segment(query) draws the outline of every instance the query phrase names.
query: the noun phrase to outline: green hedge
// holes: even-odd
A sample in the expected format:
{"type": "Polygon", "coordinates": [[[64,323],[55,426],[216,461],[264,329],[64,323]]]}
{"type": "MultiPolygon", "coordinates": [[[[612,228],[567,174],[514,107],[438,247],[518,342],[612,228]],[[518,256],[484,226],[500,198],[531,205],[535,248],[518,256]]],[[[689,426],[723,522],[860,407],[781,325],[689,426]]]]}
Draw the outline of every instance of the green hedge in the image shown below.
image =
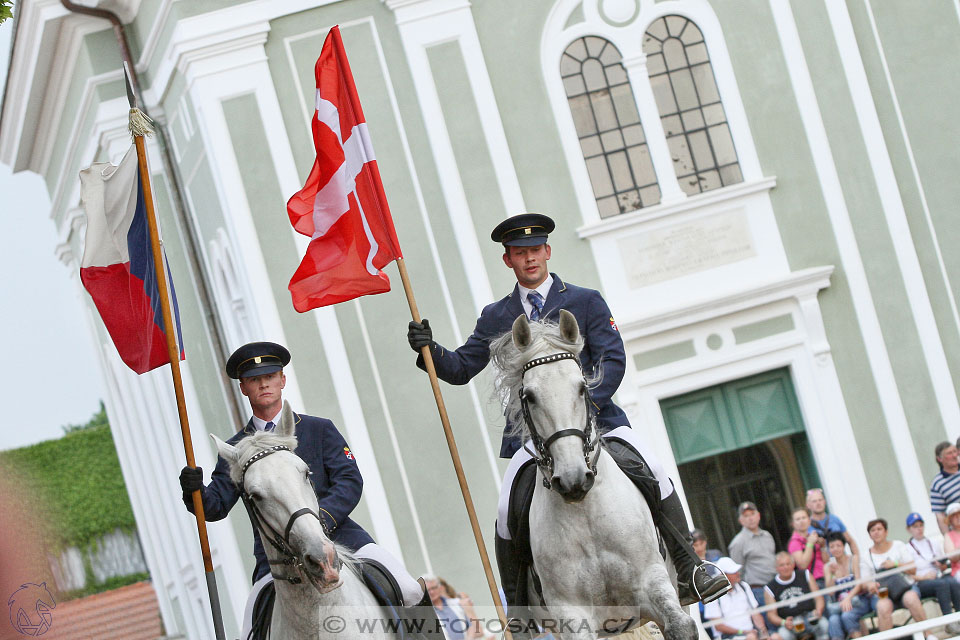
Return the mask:
{"type": "Polygon", "coordinates": [[[0,453],[0,465],[15,472],[9,476],[38,498],[38,507],[53,539],[48,541],[56,553],[72,545],[84,551],[99,537],[118,528],[125,531],[135,531],[135,521],[109,426],[102,408],[84,428],[66,427],[67,432],[62,438],[0,453]]]}

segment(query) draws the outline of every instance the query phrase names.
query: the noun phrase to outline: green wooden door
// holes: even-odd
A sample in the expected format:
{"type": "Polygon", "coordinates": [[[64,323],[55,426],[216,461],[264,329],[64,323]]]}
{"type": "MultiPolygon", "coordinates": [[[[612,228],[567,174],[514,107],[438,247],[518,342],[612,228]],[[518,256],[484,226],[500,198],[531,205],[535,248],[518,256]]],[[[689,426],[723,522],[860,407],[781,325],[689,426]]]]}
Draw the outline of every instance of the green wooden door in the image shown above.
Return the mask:
{"type": "Polygon", "coordinates": [[[660,401],[676,462],[680,464],[739,449],[766,441],[805,431],[788,369],[783,368],[660,401]]]}
{"type": "Polygon", "coordinates": [[[762,515],[761,526],[772,533],[781,547],[790,535],[789,514],[792,506],[802,504],[804,488],[821,486],[788,369],[778,369],[660,401],[680,476],[695,525],[706,532],[711,546],[726,551],[726,544],[740,528],[735,507],[745,499],[756,503],[762,515]]]}

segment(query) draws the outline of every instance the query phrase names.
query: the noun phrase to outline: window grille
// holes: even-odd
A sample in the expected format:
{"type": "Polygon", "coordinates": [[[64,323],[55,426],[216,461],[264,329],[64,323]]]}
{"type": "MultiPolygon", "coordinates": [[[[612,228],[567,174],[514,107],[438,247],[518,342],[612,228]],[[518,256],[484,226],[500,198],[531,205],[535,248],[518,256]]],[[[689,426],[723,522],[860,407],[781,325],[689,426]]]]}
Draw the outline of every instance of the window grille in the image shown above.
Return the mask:
{"type": "Polygon", "coordinates": [[[661,195],[631,85],[618,50],[612,43],[600,37],[586,36],[576,40],[568,46],[561,58],[560,72],[600,215],[604,218],[659,203],[661,195]]]}
{"type": "Polygon", "coordinates": [[[741,182],[743,178],[704,39],[700,29],[689,19],[675,14],[657,19],[650,25],[644,36],[643,50],[647,57],[647,69],[667,142],[681,189],[690,195],[741,182]]]}

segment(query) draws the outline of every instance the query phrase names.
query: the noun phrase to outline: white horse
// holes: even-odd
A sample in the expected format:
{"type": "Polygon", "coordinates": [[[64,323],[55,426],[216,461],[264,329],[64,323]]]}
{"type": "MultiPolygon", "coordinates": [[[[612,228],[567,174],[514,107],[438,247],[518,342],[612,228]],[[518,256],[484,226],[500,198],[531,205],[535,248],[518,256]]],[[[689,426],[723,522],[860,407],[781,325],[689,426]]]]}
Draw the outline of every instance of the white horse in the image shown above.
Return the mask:
{"type": "Polygon", "coordinates": [[[654,620],[667,640],[694,640],[699,634],[695,623],[682,609],[659,549],[658,537],[648,505],[633,483],[600,444],[588,409],[590,381],[586,380],[577,358],[583,344],[575,317],[562,309],[559,323],[529,323],[524,315],[517,318],[511,331],[491,344],[491,354],[498,372],[496,383],[506,405],[507,416],[534,456],[545,479],[535,487],[529,514],[530,539],[534,565],[541,579],[545,609],[535,605],[541,601],[531,586],[529,595],[536,618],[559,621],[555,634],[566,640],[605,637],[619,633],[631,623],[644,619],[654,620]]]}
{"type": "Polygon", "coordinates": [[[297,446],[293,416],[288,404],[284,402],[281,419],[274,432],[259,432],[243,439],[233,446],[211,434],[221,456],[229,463],[231,477],[246,497],[253,513],[273,573],[278,577],[275,581],[276,597],[270,631],[270,637],[288,640],[331,640],[362,636],[371,640],[386,640],[400,637],[388,631],[388,626],[370,623],[384,618],[384,612],[359,575],[349,551],[331,541],[325,533],[318,514],[318,500],[310,480],[310,471],[306,463],[293,452],[297,446]],[[368,626],[360,630],[357,621],[368,626]]]}

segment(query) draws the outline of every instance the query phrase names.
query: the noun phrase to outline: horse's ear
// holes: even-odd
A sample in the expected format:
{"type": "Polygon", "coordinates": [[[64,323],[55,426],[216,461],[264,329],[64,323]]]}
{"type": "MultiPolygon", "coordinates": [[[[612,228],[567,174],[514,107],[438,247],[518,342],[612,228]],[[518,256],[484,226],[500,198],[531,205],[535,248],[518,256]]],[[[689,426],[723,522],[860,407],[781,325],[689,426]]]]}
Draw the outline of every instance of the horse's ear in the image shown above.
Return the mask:
{"type": "Polygon", "coordinates": [[[295,423],[293,413],[288,401],[284,400],[279,424],[276,430],[276,434],[284,436],[291,436],[295,434],[295,423]]]}
{"type": "Polygon", "coordinates": [[[218,450],[219,455],[232,465],[238,463],[239,457],[236,447],[227,443],[214,434],[210,434],[218,450]]]}
{"type": "Polygon", "coordinates": [[[532,336],[526,316],[521,313],[514,322],[512,328],[513,341],[516,347],[522,351],[528,347],[532,340],[532,336]]]}
{"type": "Polygon", "coordinates": [[[559,326],[562,338],[568,342],[574,343],[579,339],[580,335],[578,324],[574,315],[565,309],[561,309],[559,315],[559,326]]]}

